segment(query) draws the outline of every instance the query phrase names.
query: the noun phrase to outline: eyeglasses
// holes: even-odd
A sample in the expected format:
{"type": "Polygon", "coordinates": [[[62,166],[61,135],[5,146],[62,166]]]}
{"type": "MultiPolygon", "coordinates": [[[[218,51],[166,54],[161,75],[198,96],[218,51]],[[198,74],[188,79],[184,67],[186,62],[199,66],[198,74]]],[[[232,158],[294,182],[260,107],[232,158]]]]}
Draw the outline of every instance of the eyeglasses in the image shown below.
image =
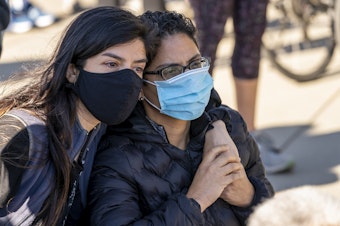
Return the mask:
{"type": "Polygon", "coordinates": [[[191,70],[194,69],[205,67],[210,65],[208,59],[204,57],[201,57],[201,58],[191,61],[188,65],[184,66],[175,64],[173,65],[168,66],[156,71],[145,71],[144,74],[157,74],[161,76],[164,80],[167,80],[172,78],[182,73],[187,69],[191,70]]]}

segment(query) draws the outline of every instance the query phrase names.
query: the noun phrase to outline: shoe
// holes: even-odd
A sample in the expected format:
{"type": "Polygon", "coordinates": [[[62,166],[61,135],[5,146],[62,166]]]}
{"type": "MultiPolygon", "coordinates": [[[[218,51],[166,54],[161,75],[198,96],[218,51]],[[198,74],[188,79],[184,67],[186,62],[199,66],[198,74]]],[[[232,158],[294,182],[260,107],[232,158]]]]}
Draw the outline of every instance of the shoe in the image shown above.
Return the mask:
{"type": "Polygon", "coordinates": [[[36,7],[30,5],[28,9],[27,10],[27,15],[28,17],[36,27],[43,28],[41,27],[46,27],[54,23],[56,20],[55,16],[54,16],[51,14],[46,13],[42,11],[36,7]]]}
{"type": "Polygon", "coordinates": [[[30,20],[26,14],[19,14],[11,13],[11,19],[7,29],[5,30],[7,31],[15,33],[23,33],[28,31],[32,29],[33,25],[32,21],[30,20]]]}
{"type": "Polygon", "coordinates": [[[281,173],[289,171],[293,168],[295,163],[291,156],[287,155],[288,154],[281,152],[283,151],[279,149],[274,146],[274,142],[272,140],[268,135],[264,133],[259,131],[254,131],[256,132],[251,132],[252,137],[253,137],[257,144],[259,148],[260,154],[261,159],[266,171],[268,174],[272,174],[281,173]]]}

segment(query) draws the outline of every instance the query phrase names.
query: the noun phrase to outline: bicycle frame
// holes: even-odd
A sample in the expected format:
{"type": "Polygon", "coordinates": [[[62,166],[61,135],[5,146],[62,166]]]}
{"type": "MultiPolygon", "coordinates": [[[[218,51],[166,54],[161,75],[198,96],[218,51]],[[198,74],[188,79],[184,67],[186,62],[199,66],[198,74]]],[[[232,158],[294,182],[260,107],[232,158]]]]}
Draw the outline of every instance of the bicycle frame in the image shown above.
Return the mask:
{"type": "Polygon", "coordinates": [[[335,40],[337,35],[338,43],[340,43],[340,0],[270,0],[269,4],[270,10],[268,16],[268,25],[265,33],[263,42],[268,54],[269,58],[275,67],[285,75],[299,82],[310,81],[321,77],[326,70],[327,66],[331,60],[336,44],[335,40]],[[335,6],[337,9],[339,13],[335,13],[335,6]],[[337,15],[337,21],[333,20],[337,15]],[[336,22],[336,27],[333,26],[336,22]],[[335,36],[335,29],[337,33],[335,36]]]}

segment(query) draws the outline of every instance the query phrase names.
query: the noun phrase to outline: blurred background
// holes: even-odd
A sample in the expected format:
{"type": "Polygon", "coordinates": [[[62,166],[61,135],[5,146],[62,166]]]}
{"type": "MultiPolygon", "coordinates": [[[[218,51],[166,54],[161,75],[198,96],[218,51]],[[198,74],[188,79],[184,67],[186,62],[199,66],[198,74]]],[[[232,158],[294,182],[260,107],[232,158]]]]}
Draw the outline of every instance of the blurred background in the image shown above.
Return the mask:
{"type": "MultiPolygon", "coordinates": [[[[271,135],[276,145],[295,158],[295,167],[292,171],[268,176],[277,191],[304,185],[312,185],[333,195],[340,197],[340,86],[340,49],[338,45],[326,71],[321,78],[306,82],[298,82],[284,75],[276,69],[265,52],[262,53],[259,82],[256,119],[257,127],[271,135]]],[[[146,10],[160,10],[164,9],[180,11],[193,19],[193,12],[187,0],[170,0],[164,1],[152,0],[50,0],[32,0],[31,2],[46,13],[55,17],[54,22],[44,28],[32,27],[26,31],[18,32],[4,31],[3,50],[0,62],[0,81],[4,80],[12,73],[32,63],[45,61],[53,49],[63,29],[77,13],[84,9],[102,5],[115,5],[129,9],[138,14],[146,10]]],[[[234,85],[230,68],[230,58],[233,47],[233,35],[232,20],[230,19],[225,27],[225,35],[218,48],[217,59],[214,80],[216,89],[220,94],[224,104],[236,109],[234,85]]],[[[291,59],[290,64],[298,64],[295,60],[291,59]]],[[[301,69],[308,64],[298,65],[301,69]]]]}

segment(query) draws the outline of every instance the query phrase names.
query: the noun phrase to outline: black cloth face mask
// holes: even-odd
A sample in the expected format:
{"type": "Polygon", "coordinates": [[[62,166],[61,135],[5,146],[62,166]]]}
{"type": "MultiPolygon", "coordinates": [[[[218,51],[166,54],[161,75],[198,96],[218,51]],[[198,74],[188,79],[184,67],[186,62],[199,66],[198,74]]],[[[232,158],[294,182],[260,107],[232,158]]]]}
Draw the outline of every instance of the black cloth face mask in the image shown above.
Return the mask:
{"type": "Polygon", "coordinates": [[[80,68],[80,72],[76,82],[72,88],[89,111],[100,121],[109,125],[114,125],[123,122],[131,113],[136,105],[142,85],[142,79],[132,70],[128,69],[107,73],[94,73],[86,71],[80,68]]]}

